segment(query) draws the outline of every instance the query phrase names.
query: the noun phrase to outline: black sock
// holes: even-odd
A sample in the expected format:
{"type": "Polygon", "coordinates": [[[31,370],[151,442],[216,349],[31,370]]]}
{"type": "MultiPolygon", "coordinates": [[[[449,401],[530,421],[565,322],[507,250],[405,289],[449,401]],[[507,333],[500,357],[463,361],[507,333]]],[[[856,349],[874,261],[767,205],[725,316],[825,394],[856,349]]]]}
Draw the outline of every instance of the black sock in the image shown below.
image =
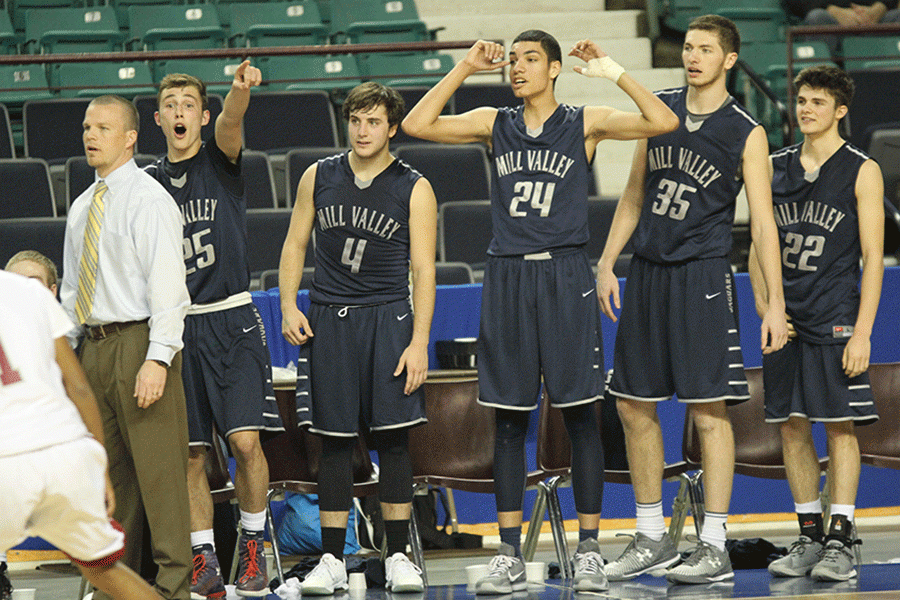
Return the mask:
{"type": "Polygon", "coordinates": [[[343,553],[346,535],[346,528],[322,527],[321,532],[323,552],[332,554],[336,559],[341,560],[343,557],[343,553]]]}
{"type": "Polygon", "coordinates": [[[599,528],[595,529],[587,529],[579,528],[579,543],[588,539],[597,539],[599,532],[599,528]]]}
{"type": "Polygon", "coordinates": [[[812,540],[820,543],[824,537],[824,527],[822,514],[818,513],[797,513],[801,535],[808,537],[812,540]]]}
{"type": "Polygon", "coordinates": [[[831,516],[831,521],[828,534],[825,540],[830,540],[834,539],[839,540],[846,545],[850,547],[852,540],[852,525],[847,515],[836,514],[831,516]]]}
{"type": "Polygon", "coordinates": [[[385,534],[387,545],[387,552],[388,556],[392,556],[396,553],[405,553],[408,541],[409,529],[409,520],[384,520],[385,534]]]}
{"type": "Polygon", "coordinates": [[[500,527],[499,530],[501,542],[505,543],[513,547],[516,556],[521,556],[521,527],[500,527]]]}

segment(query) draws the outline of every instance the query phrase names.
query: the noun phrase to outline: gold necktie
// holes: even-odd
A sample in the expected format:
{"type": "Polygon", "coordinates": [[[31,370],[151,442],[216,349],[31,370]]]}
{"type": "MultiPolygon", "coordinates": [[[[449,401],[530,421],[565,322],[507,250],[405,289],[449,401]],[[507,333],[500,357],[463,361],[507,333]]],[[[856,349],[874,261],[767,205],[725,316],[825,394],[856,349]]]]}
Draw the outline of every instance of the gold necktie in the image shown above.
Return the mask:
{"type": "Polygon", "coordinates": [[[80,263],[80,269],[75,310],[79,324],[84,324],[91,313],[94,299],[98,266],[100,230],[102,226],[104,210],[104,196],[108,189],[106,183],[101,180],[96,187],[88,215],[84,237],[84,241],[80,263]]]}

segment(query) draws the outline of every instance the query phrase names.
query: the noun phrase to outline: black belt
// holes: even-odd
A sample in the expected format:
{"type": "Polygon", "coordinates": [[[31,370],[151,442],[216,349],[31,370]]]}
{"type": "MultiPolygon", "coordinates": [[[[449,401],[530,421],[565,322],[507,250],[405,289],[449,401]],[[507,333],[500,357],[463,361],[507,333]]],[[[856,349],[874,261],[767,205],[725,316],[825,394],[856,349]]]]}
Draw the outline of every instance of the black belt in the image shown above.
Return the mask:
{"type": "Polygon", "coordinates": [[[112,335],[117,334],[135,325],[147,323],[148,319],[126,322],[116,322],[93,326],[86,326],[86,337],[91,340],[95,341],[104,339],[112,335]]]}

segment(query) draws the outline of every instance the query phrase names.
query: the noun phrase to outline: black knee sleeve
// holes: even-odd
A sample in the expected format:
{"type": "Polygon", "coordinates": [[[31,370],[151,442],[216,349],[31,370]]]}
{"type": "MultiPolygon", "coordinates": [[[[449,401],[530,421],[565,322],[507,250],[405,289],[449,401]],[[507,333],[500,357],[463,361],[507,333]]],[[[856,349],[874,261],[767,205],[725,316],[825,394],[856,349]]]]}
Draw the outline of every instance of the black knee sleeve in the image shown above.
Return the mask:
{"type": "Polygon", "coordinates": [[[318,483],[319,506],[321,511],[332,512],[349,511],[352,501],[352,457],[353,449],[357,442],[355,437],[322,436],[322,454],[319,465],[318,483]]]}
{"type": "Polygon", "coordinates": [[[379,480],[378,495],[381,502],[396,504],[404,504],[412,501],[413,493],[413,480],[411,460],[409,452],[408,429],[374,431],[375,446],[379,457],[379,480]]]}
{"type": "Polygon", "coordinates": [[[530,412],[501,409],[496,409],[495,416],[494,486],[498,512],[512,512],[522,510],[526,477],[525,440],[530,412]]]}
{"type": "Polygon", "coordinates": [[[562,412],[566,428],[570,438],[572,453],[572,482],[576,511],[583,514],[601,513],[604,478],[604,454],[595,405],[590,403],[581,405],[563,408],[562,412]]]}

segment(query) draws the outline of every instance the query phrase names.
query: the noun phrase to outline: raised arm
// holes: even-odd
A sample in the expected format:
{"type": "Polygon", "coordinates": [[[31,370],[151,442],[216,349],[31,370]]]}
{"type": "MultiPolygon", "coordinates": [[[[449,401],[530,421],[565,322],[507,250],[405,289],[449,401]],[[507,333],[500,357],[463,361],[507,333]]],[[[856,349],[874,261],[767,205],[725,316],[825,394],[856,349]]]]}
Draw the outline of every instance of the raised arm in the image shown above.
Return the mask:
{"type": "Polygon", "coordinates": [[[290,344],[299,345],[304,343],[313,335],[306,317],[297,307],[297,295],[302,277],[302,272],[307,249],[314,223],[315,210],[313,193],[317,169],[317,165],[313,164],[304,173],[298,185],[297,194],[286,238],[282,249],[279,267],[279,287],[282,315],[282,333],[290,344]]]}
{"type": "Polygon", "coordinates": [[[655,95],[640,84],[591,40],[582,40],[575,44],[569,54],[587,62],[587,67],[577,66],[572,69],[585,76],[606,78],[614,82],[633,99],[640,112],[626,112],[603,106],[585,106],[585,127],[586,137],[597,140],[608,139],[628,140],[650,137],[672,131],[679,126],[679,120],[672,110],[655,95]]]}
{"type": "Polygon", "coordinates": [[[857,178],[855,189],[857,201],[859,236],[863,264],[860,288],[861,292],[859,311],[852,335],[845,348],[843,356],[843,368],[850,378],[862,373],[868,368],[871,349],[870,338],[881,294],[883,274],[884,215],[883,198],[883,180],[880,168],[872,159],[862,165],[857,178]]]}
{"type": "Polygon", "coordinates": [[[597,283],[597,292],[602,312],[615,322],[617,319],[610,303],[610,296],[616,309],[621,309],[618,279],[612,270],[623,248],[630,238],[639,221],[644,199],[644,192],[647,163],[647,140],[640,140],[635,150],[630,175],[624,191],[618,203],[601,258],[598,262],[597,283]]]}
{"type": "Polygon", "coordinates": [[[261,72],[258,68],[251,66],[249,60],[246,60],[236,69],[231,89],[225,97],[221,114],[217,117],[215,125],[215,134],[216,144],[232,162],[236,162],[240,153],[243,143],[242,134],[242,127],[244,115],[249,105],[250,93],[251,88],[261,84],[261,72]]]}
{"type": "Polygon", "coordinates": [[[767,308],[766,313],[762,316],[761,335],[761,347],[764,355],[778,350],[787,342],[788,334],[785,311],[781,265],[780,241],[774,217],[771,188],[770,162],[768,156],[768,144],[764,129],[758,125],[748,136],[743,153],[742,168],[751,221],[751,236],[766,290],[767,308]]]}
{"type": "Polygon", "coordinates": [[[420,178],[416,184],[411,195],[409,224],[410,234],[410,264],[412,277],[413,333],[409,346],[404,350],[393,375],[398,376],[406,369],[407,377],[404,393],[410,394],[423,384],[427,376],[428,364],[427,352],[436,293],[435,284],[435,267],[437,212],[436,198],[430,184],[426,179],[420,178]]]}
{"type": "Polygon", "coordinates": [[[401,124],[403,131],[409,135],[432,141],[444,143],[460,143],[481,142],[490,143],[493,124],[497,110],[489,107],[478,108],[459,115],[442,116],[441,112],[454,93],[468,76],[476,72],[498,70],[509,64],[509,60],[504,60],[504,49],[501,44],[480,40],[472,46],[464,58],[413,107],[409,111],[401,124]]]}

